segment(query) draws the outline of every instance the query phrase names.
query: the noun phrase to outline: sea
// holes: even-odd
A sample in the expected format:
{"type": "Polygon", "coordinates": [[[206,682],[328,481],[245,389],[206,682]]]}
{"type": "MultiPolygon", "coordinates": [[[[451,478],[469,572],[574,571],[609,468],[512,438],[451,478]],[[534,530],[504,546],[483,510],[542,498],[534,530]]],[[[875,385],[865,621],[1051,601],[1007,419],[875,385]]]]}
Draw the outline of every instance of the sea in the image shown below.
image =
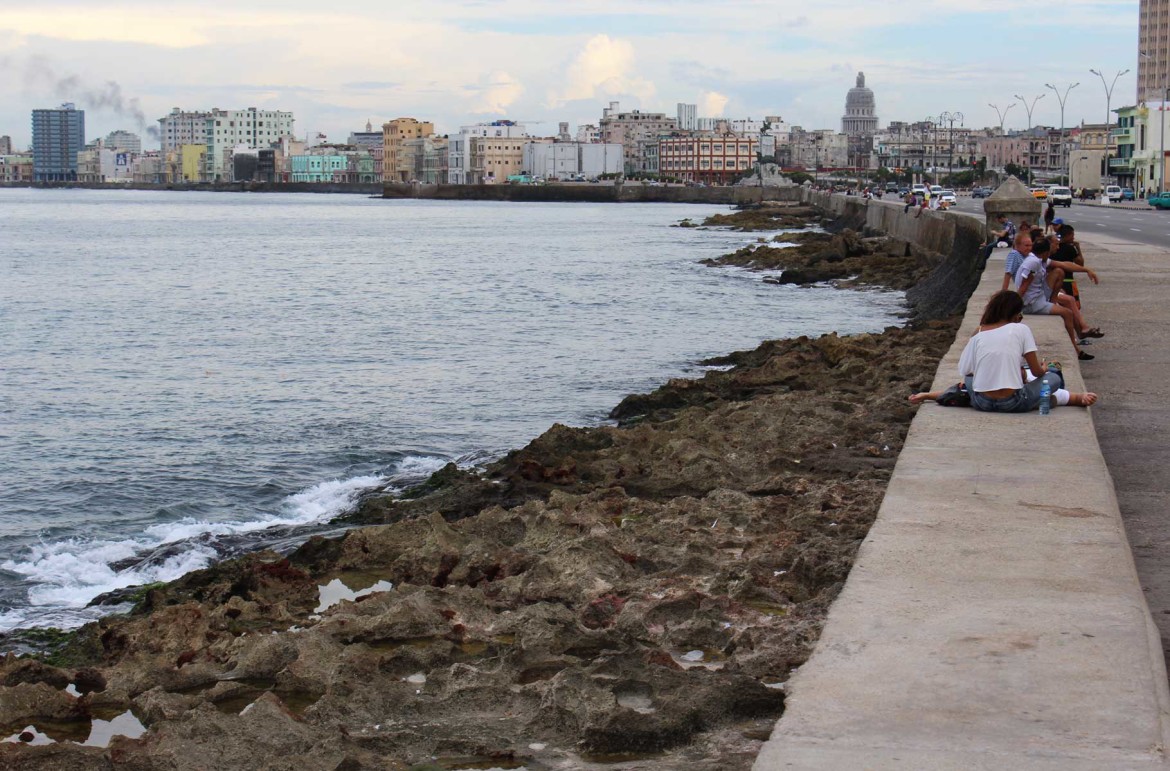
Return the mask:
{"type": "Polygon", "coordinates": [[[258,548],[290,549],[310,534],[339,532],[332,521],[365,495],[415,484],[449,462],[474,468],[526,443],[554,424],[597,426],[625,395],[651,390],[671,377],[701,377],[706,357],[754,347],[764,339],[877,330],[900,322],[906,308],[901,293],[769,284],[762,273],[698,263],[782,234],[673,227],[731,209],[712,205],[389,201],[357,195],[4,189],[0,191],[0,632],[33,627],[73,628],[112,609],[86,606],[97,596],[120,588],[173,579],[235,553],[258,548]]]}

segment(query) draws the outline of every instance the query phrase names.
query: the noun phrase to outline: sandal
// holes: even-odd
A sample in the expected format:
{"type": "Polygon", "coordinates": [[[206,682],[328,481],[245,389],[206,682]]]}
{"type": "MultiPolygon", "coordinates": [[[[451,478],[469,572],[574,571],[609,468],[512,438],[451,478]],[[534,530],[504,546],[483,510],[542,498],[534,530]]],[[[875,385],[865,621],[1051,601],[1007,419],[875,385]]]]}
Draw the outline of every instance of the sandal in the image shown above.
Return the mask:
{"type": "Polygon", "coordinates": [[[1090,354],[1089,354],[1082,350],[1078,352],[1078,360],[1085,361],[1092,360],[1096,357],[1090,354]]]}
{"type": "Polygon", "coordinates": [[[1082,334],[1083,337],[1090,338],[1100,338],[1104,337],[1104,333],[1099,328],[1095,327],[1090,329],[1085,330],[1082,334]]]}

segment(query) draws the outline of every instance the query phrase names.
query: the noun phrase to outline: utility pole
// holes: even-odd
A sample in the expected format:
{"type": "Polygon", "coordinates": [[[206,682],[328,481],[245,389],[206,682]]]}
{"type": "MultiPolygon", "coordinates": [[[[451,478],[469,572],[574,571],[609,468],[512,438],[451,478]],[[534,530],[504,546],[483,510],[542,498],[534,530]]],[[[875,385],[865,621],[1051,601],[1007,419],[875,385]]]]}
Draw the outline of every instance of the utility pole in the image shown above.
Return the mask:
{"type": "Polygon", "coordinates": [[[1004,134],[1004,124],[1006,116],[1010,109],[1015,106],[1015,103],[1009,104],[1002,112],[997,105],[989,103],[989,106],[996,110],[999,119],[1000,133],[1002,137],[1004,134]]]}

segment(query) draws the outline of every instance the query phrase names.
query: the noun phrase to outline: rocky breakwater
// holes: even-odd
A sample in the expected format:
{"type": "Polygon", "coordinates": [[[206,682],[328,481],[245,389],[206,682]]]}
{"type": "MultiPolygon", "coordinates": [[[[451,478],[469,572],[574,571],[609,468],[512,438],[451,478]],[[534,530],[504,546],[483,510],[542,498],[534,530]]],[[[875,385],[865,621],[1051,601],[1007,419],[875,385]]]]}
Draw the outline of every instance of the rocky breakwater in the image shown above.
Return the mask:
{"type": "MultiPolygon", "coordinates": [[[[56,726],[128,709],[149,729],[138,738],[114,737],[107,746],[0,744],[0,766],[7,768],[217,768],[424,769],[481,767],[747,769],[783,708],[783,683],[810,653],[827,612],[875,515],[912,415],[904,395],[930,384],[938,359],[954,339],[954,322],[925,320],[878,334],[775,341],[710,362],[730,369],[668,383],[652,393],[628,397],[612,413],[617,425],[591,428],[556,427],[483,470],[447,468],[405,496],[371,498],[349,517],[356,527],[337,539],[314,538],[289,555],[264,552],[229,561],[144,592],[134,612],[88,625],[40,658],[9,656],[0,662],[0,724],[13,736],[30,724],[51,737],[56,726]],[[351,597],[332,604],[324,589],[344,583],[351,597]]],[[[725,224],[746,223],[761,216],[751,211],[725,224]]]]}

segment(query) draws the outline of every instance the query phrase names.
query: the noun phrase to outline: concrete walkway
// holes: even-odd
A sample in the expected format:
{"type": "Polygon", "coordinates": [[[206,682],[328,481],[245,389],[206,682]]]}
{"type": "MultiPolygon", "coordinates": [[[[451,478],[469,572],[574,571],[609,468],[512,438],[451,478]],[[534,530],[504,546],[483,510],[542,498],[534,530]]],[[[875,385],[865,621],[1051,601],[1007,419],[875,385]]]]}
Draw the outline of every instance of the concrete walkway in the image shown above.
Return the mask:
{"type": "Polygon", "coordinates": [[[1108,330],[1102,342],[1087,349],[1098,358],[1082,367],[1087,386],[1104,397],[1093,411],[1100,446],[1117,488],[1117,496],[1148,605],[1161,632],[1163,650],[1170,654],[1170,488],[1170,341],[1163,332],[1170,326],[1170,312],[1165,291],[1170,285],[1170,250],[1093,235],[1092,241],[1079,235],[1088,265],[1099,270],[1103,284],[1082,289],[1083,308],[1093,322],[1108,330]]]}
{"type": "MultiPolygon", "coordinates": [[[[1048,769],[1065,771],[1164,767],[1170,700],[1161,645],[1136,574],[1111,477],[1096,438],[1093,409],[1057,408],[1051,416],[990,414],[926,404],[916,416],[879,513],[810,661],[789,681],[786,711],[756,761],[755,769],[1048,769]]],[[[1001,286],[1003,249],[991,259],[954,346],[939,366],[936,389],[957,381],[957,359],[988,296],[1001,286]]],[[[1062,359],[1070,390],[1085,390],[1069,341],[1055,319],[1029,317],[1043,357],[1062,359]]],[[[1083,365],[1108,371],[1110,355],[1123,336],[1094,288],[1083,294],[1093,322],[1118,328],[1093,349],[1100,359],[1083,365]]],[[[1144,302],[1118,299],[1117,318],[1144,319],[1144,302]]],[[[1088,251],[1091,266],[1108,258],[1088,251]]],[[[1112,277],[1114,268],[1101,263],[1102,273],[1112,277]]]]}

